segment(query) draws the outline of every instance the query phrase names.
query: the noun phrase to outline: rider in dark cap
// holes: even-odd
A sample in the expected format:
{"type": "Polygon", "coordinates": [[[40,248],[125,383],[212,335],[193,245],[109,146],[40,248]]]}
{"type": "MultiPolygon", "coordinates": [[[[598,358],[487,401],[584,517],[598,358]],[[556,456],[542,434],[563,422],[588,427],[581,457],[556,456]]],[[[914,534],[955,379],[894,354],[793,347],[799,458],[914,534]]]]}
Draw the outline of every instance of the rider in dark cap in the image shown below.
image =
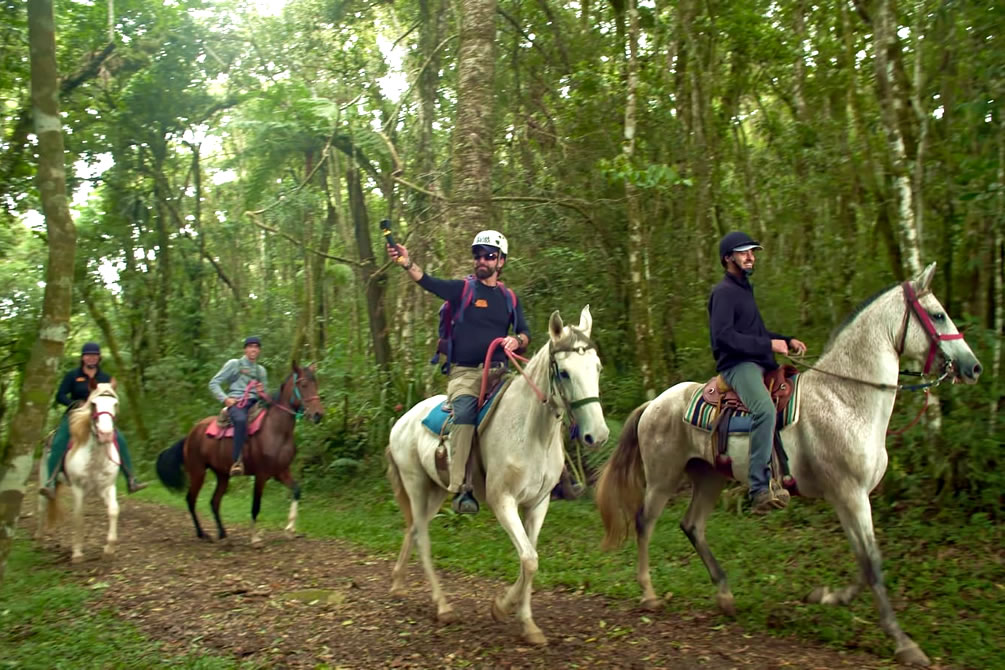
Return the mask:
{"type": "MultiPolygon", "coordinates": [[[[100,346],[94,342],[87,342],[82,346],[80,366],[72,370],[65,375],[57,392],[56,400],[67,408],[51,441],[48,465],[49,477],[38,492],[52,500],[55,496],[55,480],[62,467],[62,462],[69,444],[69,431],[68,412],[86,401],[92,391],[98,383],[115,383],[113,378],[100,368],[100,346]]],[[[139,482],[135,477],[130,455],[125,438],[116,428],[116,441],[121,461],[121,470],[126,478],[128,492],[132,493],[145,488],[148,484],[139,482]]]]}
{"type": "Polygon", "coordinates": [[[757,308],[749,278],[754,272],[755,259],[754,252],[763,248],[747,234],[737,231],[724,235],[719,245],[719,261],[726,271],[725,277],[712,289],[708,304],[710,339],[717,370],[751,411],[752,426],[750,435],[749,490],[752,511],[760,513],[783,508],[788,504],[789,494],[783,489],[773,492],[770,485],[771,475],[770,464],[775,428],[775,409],[763,380],[764,373],[778,367],[773,354],[804,353],[807,346],[796,338],[768,331],[757,308]]]}
{"type": "Polygon", "coordinates": [[[233,463],[229,475],[236,476],[244,474],[242,452],[247,433],[247,421],[250,410],[264,392],[267,381],[267,373],[264,367],[256,363],[261,349],[261,342],[258,336],[249,336],[244,339],[244,355],[241,359],[230,359],[209,382],[209,389],[213,394],[226,408],[234,427],[233,446],[233,463]]]}

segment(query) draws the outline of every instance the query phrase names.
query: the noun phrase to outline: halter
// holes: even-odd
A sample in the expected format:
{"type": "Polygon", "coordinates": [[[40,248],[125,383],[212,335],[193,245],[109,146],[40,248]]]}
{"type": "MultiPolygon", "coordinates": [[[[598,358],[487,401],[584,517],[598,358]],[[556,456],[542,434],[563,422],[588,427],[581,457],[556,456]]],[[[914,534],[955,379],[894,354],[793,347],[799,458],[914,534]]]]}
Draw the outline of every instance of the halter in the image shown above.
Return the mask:
{"type": "MultiPolygon", "coordinates": [[[[928,375],[931,370],[937,351],[942,351],[942,342],[963,339],[963,333],[947,334],[938,333],[928,313],[920,304],[920,298],[931,292],[927,290],[917,295],[910,281],[905,281],[902,286],[905,299],[908,305],[902,324],[902,332],[899,345],[897,349],[898,357],[903,354],[906,343],[908,321],[912,312],[917,316],[930,341],[930,346],[925,365],[922,375],[928,375]]],[[[947,357],[947,370],[950,364],[947,357]]]]}
{"type": "Polygon", "coordinates": [[[281,400],[274,403],[274,406],[292,415],[298,420],[302,417],[305,412],[305,404],[311,401],[320,399],[319,393],[307,398],[303,398],[301,393],[297,384],[298,378],[298,373],[292,373],[293,387],[293,396],[297,402],[296,407],[291,400],[289,407],[281,404],[281,400]]]}

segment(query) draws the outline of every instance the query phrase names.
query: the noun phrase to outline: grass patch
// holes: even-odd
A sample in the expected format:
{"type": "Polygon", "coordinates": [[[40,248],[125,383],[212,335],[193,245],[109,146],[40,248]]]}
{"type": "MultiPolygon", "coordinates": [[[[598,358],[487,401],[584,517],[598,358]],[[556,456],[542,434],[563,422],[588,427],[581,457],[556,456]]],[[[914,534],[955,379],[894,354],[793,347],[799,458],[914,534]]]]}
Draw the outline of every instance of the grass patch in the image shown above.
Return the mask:
{"type": "Polygon", "coordinates": [[[0,593],[0,668],[36,669],[139,668],[159,667],[198,670],[221,670],[256,667],[245,663],[240,665],[231,659],[193,653],[183,656],[166,655],[160,642],[152,640],[134,626],[120,620],[109,609],[94,609],[93,600],[105,583],[98,581],[87,587],[74,583],[64,572],[50,566],[51,558],[34,550],[27,539],[19,539],[14,542],[0,593]]]}
{"type": "MultiPolygon", "coordinates": [[[[867,588],[850,607],[828,607],[803,604],[802,599],[815,586],[841,587],[854,581],[858,570],[833,510],[823,502],[798,499],[784,512],[756,519],[717,509],[709,524],[708,539],[730,581],[738,606],[738,621],[747,631],[792,635],[846,649],[862,649],[883,658],[893,658],[893,643],[880,628],[872,594],[867,588]]],[[[1005,668],[1005,608],[1001,605],[1005,590],[1005,532],[980,516],[961,524],[957,518],[930,519],[910,510],[895,515],[876,513],[877,536],[884,556],[885,583],[902,626],[934,661],[969,668],[1005,668]]],[[[535,584],[540,587],[564,587],[636,602],[641,593],[634,577],[636,549],[633,543],[611,553],[599,552],[602,524],[591,500],[553,502],[539,541],[540,568],[535,584]]],[[[389,557],[395,556],[401,544],[403,521],[386,482],[373,465],[350,481],[305,484],[298,528],[310,536],[342,538],[389,557]]],[[[473,517],[456,516],[445,507],[431,527],[435,567],[508,580],[515,580],[519,568],[513,547],[489,510],[473,517]]],[[[715,590],[700,559],[677,526],[687,502],[679,499],[668,507],[656,529],[651,548],[652,577],[658,593],[673,592],[666,616],[688,617],[693,611],[713,612],[715,590]]],[[[223,500],[223,516],[226,524],[247,523],[250,513],[251,479],[242,477],[223,500]]],[[[289,494],[274,481],[266,487],[259,523],[280,528],[285,522],[289,494]]],[[[155,486],[139,496],[184,508],[184,499],[155,486]]],[[[205,528],[210,529],[209,492],[201,494],[199,509],[205,528]]]]}

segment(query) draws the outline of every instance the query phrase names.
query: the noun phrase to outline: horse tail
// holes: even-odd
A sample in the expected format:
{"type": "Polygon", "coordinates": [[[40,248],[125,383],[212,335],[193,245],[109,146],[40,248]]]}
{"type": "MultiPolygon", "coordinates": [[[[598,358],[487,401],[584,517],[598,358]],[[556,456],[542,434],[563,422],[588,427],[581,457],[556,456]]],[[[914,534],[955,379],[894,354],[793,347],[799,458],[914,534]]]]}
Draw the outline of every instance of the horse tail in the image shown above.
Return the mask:
{"type": "Polygon", "coordinates": [[[386,447],[385,454],[388,462],[387,475],[397,502],[404,516],[405,520],[406,528],[411,528],[413,521],[410,499],[406,490],[398,468],[391,453],[391,447],[386,447]]]}
{"type": "Polygon", "coordinates": [[[161,482],[169,489],[180,492],[186,488],[187,478],[183,467],[184,461],[184,446],[187,438],[182,438],[173,445],[158,455],[156,466],[157,475],[161,482]]]}
{"type": "Polygon", "coordinates": [[[600,475],[596,492],[596,502],[604,524],[605,534],[601,544],[602,549],[612,549],[621,545],[627,538],[630,526],[643,505],[646,482],[638,440],[638,424],[643,413],[650,403],[646,402],[634,410],[624,424],[617,447],[600,475]]]}

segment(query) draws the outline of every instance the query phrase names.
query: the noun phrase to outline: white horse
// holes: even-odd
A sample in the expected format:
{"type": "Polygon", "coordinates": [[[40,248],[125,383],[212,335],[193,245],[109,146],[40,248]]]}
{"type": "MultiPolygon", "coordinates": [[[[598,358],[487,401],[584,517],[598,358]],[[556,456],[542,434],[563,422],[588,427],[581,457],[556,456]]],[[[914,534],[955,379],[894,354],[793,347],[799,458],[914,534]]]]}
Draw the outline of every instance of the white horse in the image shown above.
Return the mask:
{"type": "MultiPolygon", "coordinates": [[[[899,625],[883,584],[881,558],[874,533],[869,494],[882,480],[888,461],[885,438],[896,395],[900,358],[926,359],[926,374],[936,361],[953,380],[975,383],[982,369],[979,362],[929,288],[935,269],[934,263],[911,282],[886,290],[861,305],[835,332],[827,349],[813,368],[800,375],[800,419],[781,433],[800,495],[823,498],[834,506],[862,572],[858,583],[835,591],[820,586],[807,597],[810,602],[847,605],[865,582],[873,589],[883,629],[895,639],[897,661],[928,666],[928,658],[899,625]]],[[[682,416],[699,384],[684,381],[634,411],[627,420],[617,448],[603,471],[596,496],[605,526],[604,546],[621,544],[633,523],[638,543],[637,578],[643,590],[642,605],[650,610],[662,607],[650,579],[648,548],[655,523],[685,474],[692,480],[692,500],[680,524],[718,587],[717,602],[724,614],[735,614],[734,600],[724,573],[712,553],[705,538],[706,522],[726,481],[710,462],[709,434],[683,422],[682,416]]],[[[746,481],[748,466],[748,437],[730,437],[728,445],[734,479],[746,481]]]]}
{"type": "MultiPolygon", "coordinates": [[[[531,359],[525,368],[527,378],[517,376],[501,396],[485,431],[479,428],[478,454],[484,467],[484,479],[476,476],[475,495],[489,504],[517,550],[521,564],[519,579],[503,594],[495,599],[491,608],[493,617],[500,622],[516,607],[525,640],[533,644],[547,644],[547,640],[533,620],[531,610],[532,581],[538,568],[537,540],[548,509],[551,491],[559,480],[564,463],[562,414],[570,414],[579,428],[581,439],[590,446],[605,443],[609,433],[599,399],[600,361],[591,338],[592,319],[588,305],[582,309],[579,327],[564,326],[557,310],[549,321],[550,340],[531,359]],[[542,388],[544,403],[534,392],[542,388]]],[[[428,411],[447,400],[443,394],[417,403],[393,425],[387,451],[388,476],[407,525],[398,560],[393,570],[391,593],[399,596],[405,592],[405,571],[414,541],[418,548],[441,623],[457,620],[439,585],[431,560],[428,522],[439,510],[448,493],[436,471],[435,453],[440,440],[421,424],[428,411]]]]}
{"type": "MultiPolygon", "coordinates": [[[[106,503],[109,524],[104,554],[108,558],[114,555],[117,541],[117,524],[119,509],[116,493],[116,481],[121,463],[115,439],[115,422],[118,409],[118,397],[110,383],[99,383],[82,406],[71,411],[69,416],[70,442],[62,475],[58,477],[56,495],[53,502],[39,494],[37,537],[41,538],[47,527],[57,523],[61,515],[58,492],[65,483],[69,483],[74,500],[72,544],[72,563],[83,562],[83,507],[85,495],[96,494],[106,503]]],[[[47,446],[40,467],[40,481],[49,481],[47,446]]]]}

